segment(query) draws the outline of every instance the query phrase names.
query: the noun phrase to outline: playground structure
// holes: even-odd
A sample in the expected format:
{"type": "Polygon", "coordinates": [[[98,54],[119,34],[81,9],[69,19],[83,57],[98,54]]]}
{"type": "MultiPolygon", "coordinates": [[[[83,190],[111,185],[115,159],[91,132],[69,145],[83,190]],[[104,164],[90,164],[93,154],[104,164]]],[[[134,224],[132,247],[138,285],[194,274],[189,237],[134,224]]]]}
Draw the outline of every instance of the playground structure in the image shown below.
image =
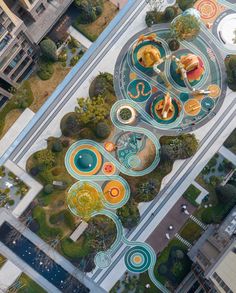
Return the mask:
{"type": "Polygon", "coordinates": [[[171,98],[169,93],[168,93],[164,96],[164,100],[159,102],[156,107],[156,111],[161,111],[161,116],[163,119],[167,119],[170,113],[171,117],[172,116],[171,112],[174,112],[174,107],[172,102],[172,98],[171,98]]]}

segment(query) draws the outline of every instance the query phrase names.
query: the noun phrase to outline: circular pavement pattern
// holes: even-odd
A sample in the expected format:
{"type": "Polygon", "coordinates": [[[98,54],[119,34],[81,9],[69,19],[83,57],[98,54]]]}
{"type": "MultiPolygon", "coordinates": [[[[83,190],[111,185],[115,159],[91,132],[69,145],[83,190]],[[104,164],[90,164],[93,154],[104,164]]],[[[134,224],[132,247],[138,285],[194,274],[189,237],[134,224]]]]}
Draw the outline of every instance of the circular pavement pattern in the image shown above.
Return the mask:
{"type": "Polygon", "coordinates": [[[141,246],[134,246],[129,249],[125,256],[125,264],[128,270],[133,273],[142,273],[148,270],[151,265],[152,259],[152,257],[150,253],[145,247],[141,246]]]}
{"type": "Polygon", "coordinates": [[[215,1],[213,0],[201,0],[203,1],[198,1],[196,8],[200,13],[202,19],[206,20],[214,18],[217,15],[218,11],[218,7],[215,1]]]}
{"type": "Polygon", "coordinates": [[[67,153],[68,161],[69,159],[69,165],[73,172],[79,175],[87,175],[87,176],[96,174],[100,169],[102,164],[102,157],[98,150],[94,147],[90,145],[85,145],[87,144],[76,146],[75,144],[70,147],[70,148],[67,153]]]}
{"type": "Polygon", "coordinates": [[[112,180],[107,183],[106,184],[103,189],[104,198],[109,205],[110,207],[117,208],[123,206],[127,201],[129,197],[129,195],[127,194],[125,186],[120,181],[116,180],[112,180]]]}
{"type": "Polygon", "coordinates": [[[98,252],[95,257],[94,259],[95,265],[101,269],[104,269],[110,266],[111,262],[111,257],[109,253],[101,251],[103,252],[98,252]]]}

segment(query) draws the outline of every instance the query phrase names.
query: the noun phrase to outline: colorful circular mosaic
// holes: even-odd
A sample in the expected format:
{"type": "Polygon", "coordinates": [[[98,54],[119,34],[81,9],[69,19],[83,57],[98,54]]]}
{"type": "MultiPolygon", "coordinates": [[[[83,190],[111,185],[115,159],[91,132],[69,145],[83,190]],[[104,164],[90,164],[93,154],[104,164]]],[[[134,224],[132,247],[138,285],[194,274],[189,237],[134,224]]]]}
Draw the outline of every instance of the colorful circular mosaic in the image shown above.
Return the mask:
{"type": "Polygon", "coordinates": [[[128,87],[128,94],[131,99],[137,102],[142,102],[146,101],[150,97],[152,93],[152,89],[150,84],[146,81],[141,79],[138,79],[131,81],[128,87]]]}
{"type": "Polygon", "coordinates": [[[112,180],[106,184],[103,190],[104,198],[105,196],[106,201],[113,205],[119,204],[124,200],[126,193],[125,187],[120,181],[116,180],[112,180]]]}
{"type": "Polygon", "coordinates": [[[110,266],[111,262],[111,258],[110,254],[109,254],[106,252],[101,252],[97,253],[94,259],[95,265],[102,269],[104,269],[110,266]]]}
{"type": "Polygon", "coordinates": [[[74,215],[79,216],[83,218],[89,218],[94,211],[99,211],[102,207],[102,203],[99,190],[98,189],[95,185],[94,183],[90,183],[81,181],[76,183],[69,189],[67,197],[67,203],[70,210],[74,215]]]}
{"type": "Polygon", "coordinates": [[[221,90],[219,86],[217,85],[215,85],[213,84],[209,86],[208,89],[210,92],[209,96],[213,98],[216,98],[220,96],[221,92],[221,90]]]}
{"type": "Polygon", "coordinates": [[[194,99],[191,99],[187,101],[184,105],[184,109],[187,114],[191,116],[195,116],[199,114],[201,110],[201,104],[198,100],[194,99]]]}
{"type": "Polygon", "coordinates": [[[128,270],[133,273],[140,273],[144,272],[148,270],[151,264],[152,260],[151,254],[150,253],[145,247],[141,246],[135,246],[131,248],[130,248],[126,254],[125,257],[125,264],[128,270]]]}
{"type": "Polygon", "coordinates": [[[177,118],[179,117],[180,111],[179,105],[175,99],[172,99],[172,106],[170,110],[169,110],[166,118],[163,118],[162,111],[163,113],[164,101],[164,96],[162,95],[158,95],[154,100],[151,105],[151,114],[152,116],[158,123],[163,124],[170,124],[176,121],[177,118]]]}
{"type": "Polygon", "coordinates": [[[202,19],[206,20],[214,18],[217,15],[218,11],[218,7],[215,1],[213,0],[199,0],[196,7],[200,14],[202,19]]]}
{"type": "Polygon", "coordinates": [[[108,175],[113,175],[115,173],[116,169],[115,165],[111,162],[105,162],[103,166],[102,170],[104,174],[110,176],[108,175]]]}
{"type": "Polygon", "coordinates": [[[97,173],[100,169],[102,164],[102,157],[101,155],[96,148],[90,145],[80,145],[75,148],[70,154],[69,160],[70,166],[75,173],[81,175],[93,175],[97,173]]]}

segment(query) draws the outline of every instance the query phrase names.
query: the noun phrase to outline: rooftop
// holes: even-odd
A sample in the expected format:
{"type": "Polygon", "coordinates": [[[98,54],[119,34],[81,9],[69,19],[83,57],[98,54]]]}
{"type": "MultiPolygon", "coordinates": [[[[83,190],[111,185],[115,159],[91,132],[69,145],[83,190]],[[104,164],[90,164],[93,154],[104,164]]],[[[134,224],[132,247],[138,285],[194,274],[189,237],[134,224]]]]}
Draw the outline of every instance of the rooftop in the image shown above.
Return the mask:
{"type": "Polygon", "coordinates": [[[53,0],[49,5],[47,9],[42,13],[39,19],[35,22],[31,23],[28,27],[28,31],[34,43],[39,43],[45,35],[46,35],[56,22],[66,10],[73,1],[74,0],[53,0]]]}

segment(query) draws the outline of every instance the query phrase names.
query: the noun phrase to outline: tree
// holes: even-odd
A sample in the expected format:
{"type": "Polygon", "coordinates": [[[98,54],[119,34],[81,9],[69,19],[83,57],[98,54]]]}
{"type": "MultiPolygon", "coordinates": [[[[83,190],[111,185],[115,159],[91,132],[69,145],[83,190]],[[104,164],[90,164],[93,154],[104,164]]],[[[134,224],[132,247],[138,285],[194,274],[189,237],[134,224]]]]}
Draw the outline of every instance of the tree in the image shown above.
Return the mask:
{"type": "Polygon", "coordinates": [[[52,147],[52,151],[55,152],[61,152],[63,148],[62,144],[60,140],[56,140],[53,144],[52,147]]]}
{"type": "Polygon", "coordinates": [[[130,229],[136,226],[138,223],[140,219],[140,216],[137,204],[134,200],[130,199],[126,205],[117,210],[117,215],[119,216],[122,223],[124,227],[130,229]]]}
{"type": "Polygon", "coordinates": [[[79,12],[79,20],[78,18],[79,23],[90,23],[94,21],[101,15],[103,8],[103,1],[101,0],[75,0],[75,4],[78,8],[79,12]]]}
{"type": "Polygon", "coordinates": [[[168,21],[172,20],[175,16],[176,15],[174,7],[167,7],[164,12],[164,17],[166,21],[168,21]]]}
{"type": "Polygon", "coordinates": [[[216,193],[218,198],[221,203],[226,204],[233,201],[235,202],[236,200],[236,187],[230,184],[226,184],[225,186],[218,186],[216,189],[216,193]]]}
{"type": "Polygon", "coordinates": [[[195,16],[191,14],[184,14],[186,15],[181,15],[176,18],[171,24],[171,31],[174,37],[179,40],[183,41],[184,40],[190,41],[197,37],[200,32],[200,28],[201,24],[199,19],[195,16]]]}
{"type": "Polygon", "coordinates": [[[47,38],[48,39],[44,39],[40,44],[40,46],[43,56],[46,57],[48,60],[55,61],[53,62],[57,61],[57,47],[56,45],[51,39],[47,38]]]}
{"type": "Polygon", "coordinates": [[[170,40],[168,44],[171,51],[175,51],[179,49],[180,45],[179,41],[175,39],[171,39],[173,40],[170,40]]]}
{"type": "Polygon", "coordinates": [[[91,123],[94,125],[98,124],[97,123],[105,121],[109,116],[109,107],[102,96],[99,96],[95,98],[80,98],[76,101],[78,101],[78,105],[75,109],[76,114],[77,112],[78,121],[83,125],[85,125],[91,123]]]}
{"type": "Polygon", "coordinates": [[[44,186],[44,193],[48,195],[49,194],[51,194],[53,192],[54,188],[52,184],[48,184],[44,186]]]}
{"type": "Polygon", "coordinates": [[[97,137],[104,139],[105,139],[110,135],[111,131],[111,129],[109,125],[105,122],[99,122],[96,126],[95,132],[97,137]]]}
{"type": "Polygon", "coordinates": [[[153,200],[153,199],[156,195],[158,191],[157,190],[157,183],[153,180],[151,179],[147,181],[139,184],[137,188],[137,194],[135,197],[136,200],[138,200],[138,202],[145,202],[153,200]]]}
{"type": "Polygon", "coordinates": [[[225,60],[226,71],[227,75],[227,81],[228,85],[231,90],[236,91],[236,55],[228,55],[225,60]]]}
{"type": "Polygon", "coordinates": [[[63,118],[61,122],[61,130],[63,135],[69,137],[74,138],[78,138],[78,135],[81,129],[81,127],[79,124],[78,118],[76,114],[77,113],[70,113],[63,117],[63,118]]]}
{"type": "Polygon", "coordinates": [[[34,154],[35,159],[37,160],[39,164],[42,164],[49,168],[53,167],[55,163],[55,156],[50,150],[46,149],[39,151],[34,154]]]}
{"type": "Polygon", "coordinates": [[[197,1],[195,0],[178,0],[177,2],[179,6],[180,9],[184,11],[188,9],[193,7],[195,2],[197,1]]]}

